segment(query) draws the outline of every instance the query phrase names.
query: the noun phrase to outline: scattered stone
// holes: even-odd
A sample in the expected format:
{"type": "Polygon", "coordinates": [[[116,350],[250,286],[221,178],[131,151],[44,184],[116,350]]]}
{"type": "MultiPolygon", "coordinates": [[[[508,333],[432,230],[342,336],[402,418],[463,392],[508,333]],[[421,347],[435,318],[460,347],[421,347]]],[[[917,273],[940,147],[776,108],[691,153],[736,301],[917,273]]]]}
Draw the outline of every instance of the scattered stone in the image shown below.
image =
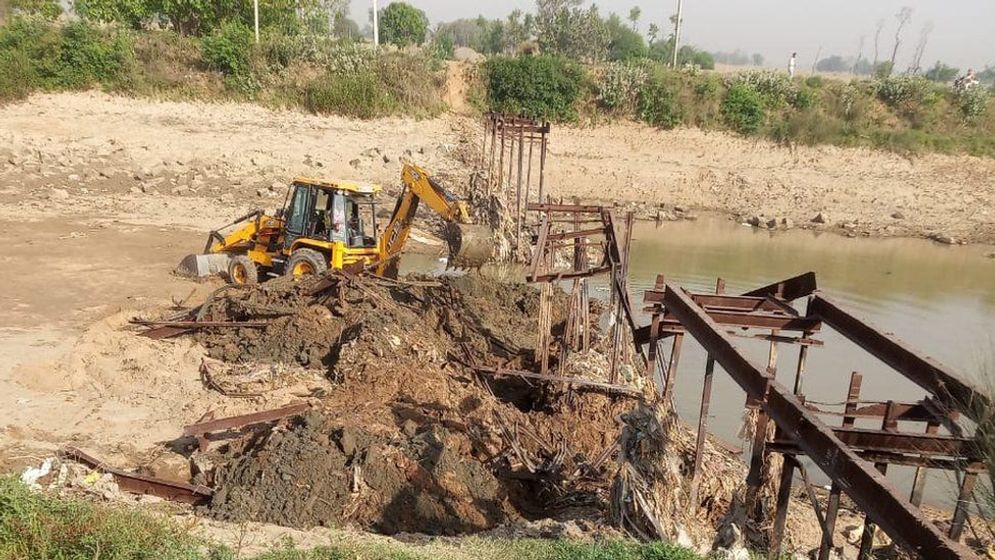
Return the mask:
{"type": "Polygon", "coordinates": [[[143,187],[138,186],[134,186],[129,189],[129,193],[136,194],[140,194],[145,192],[143,188],[143,187]]]}
{"type": "Polygon", "coordinates": [[[357,158],[352,160],[349,163],[350,166],[354,168],[359,168],[361,164],[361,160],[357,158]]]}
{"type": "Polygon", "coordinates": [[[787,217],[783,217],[781,220],[781,225],[786,229],[790,229],[794,227],[794,225],[793,220],[787,217]]]}
{"type": "Polygon", "coordinates": [[[765,224],[768,229],[775,229],[778,225],[778,220],[775,218],[770,218],[765,221],[765,224]]]}
{"type": "Polygon", "coordinates": [[[900,211],[896,211],[891,214],[892,219],[901,220],[905,219],[905,215],[901,212],[900,211]]]}
{"type": "Polygon", "coordinates": [[[747,221],[748,224],[754,227],[758,227],[764,222],[762,222],[762,218],[759,216],[755,215],[750,217],[747,221]]]}
{"type": "Polygon", "coordinates": [[[941,233],[934,233],[929,236],[929,239],[944,244],[948,245],[952,245],[956,243],[955,239],[951,236],[941,233]]]}
{"type": "Polygon", "coordinates": [[[63,189],[55,188],[50,191],[50,192],[47,198],[50,200],[68,200],[70,197],[69,192],[63,189]]]}
{"type": "Polygon", "coordinates": [[[825,215],[821,212],[814,216],[811,220],[812,223],[823,224],[827,223],[827,219],[825,215]]]}
{"type": "Polygon", "coordinates": [[[386,153],[385,153],[383,154],[382,155],[382,159],[385,164],[389,164],[392,160],[391,156],[386,153]]]}
{"type": "Polygon", "coordinates": [[[678,213],[685,213],[686,211],[686,209],[684,207],[680,206],[674,206],[674,211],[678,213]]]}
{"type": "Polygon", "coordinates": [[[81,177],[77,174],[71,174],[67,177],[69,181],[76,182],[80,181],[81,177]]]}
{"type": "Polygon", "coordinates": [[[190,191],[189,187],[182,185],[174,187],[170,192],[174,195],[181,195],[190,191]]]}

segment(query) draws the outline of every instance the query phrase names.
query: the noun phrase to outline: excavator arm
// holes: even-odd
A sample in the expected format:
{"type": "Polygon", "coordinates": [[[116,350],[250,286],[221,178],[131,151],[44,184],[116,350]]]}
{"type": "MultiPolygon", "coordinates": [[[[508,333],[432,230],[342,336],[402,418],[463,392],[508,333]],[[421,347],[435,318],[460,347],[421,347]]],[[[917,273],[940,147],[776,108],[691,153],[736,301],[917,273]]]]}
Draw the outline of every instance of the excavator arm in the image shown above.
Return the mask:
{"type": "Polygon", "coordinates": [[[450,250],[450,264],[462,266],[479,266],[490,259],[492,251],[491,230],[485,226],[472,226],[466,203],[460,200],[432,178],[424,168],[406,162],[402,171],[403,190],[398,199],[391,218],[379,241],[381,263],[378,268],[378,274],[384,274],[388,264],[402,251],[408,238],[419,205],[423,202],[450,224],[447,239],[450,250]]]}

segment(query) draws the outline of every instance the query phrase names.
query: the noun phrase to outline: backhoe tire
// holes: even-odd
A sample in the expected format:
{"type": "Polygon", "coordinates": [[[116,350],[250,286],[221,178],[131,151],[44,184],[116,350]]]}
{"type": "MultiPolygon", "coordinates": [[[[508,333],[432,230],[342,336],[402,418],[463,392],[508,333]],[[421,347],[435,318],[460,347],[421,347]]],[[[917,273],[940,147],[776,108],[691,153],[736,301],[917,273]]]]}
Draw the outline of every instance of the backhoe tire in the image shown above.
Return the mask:
{"type": "Polygon", "coordinates": [[[285,267],[285,274],[297,278],[310,274],[319,274],[327,270],[328,264],[326,257],[321,253],[315,250],[306,248],[302,248],[294,251],[288,260],[285,267]]]}
{"type": "Polygon", "coordinates": [[[259,271],[257,265],[247,255],[236,255],[231,258],[228,267],[228,279],[231,284],[246,285],[257,284],[259,280],[259,271]]]}

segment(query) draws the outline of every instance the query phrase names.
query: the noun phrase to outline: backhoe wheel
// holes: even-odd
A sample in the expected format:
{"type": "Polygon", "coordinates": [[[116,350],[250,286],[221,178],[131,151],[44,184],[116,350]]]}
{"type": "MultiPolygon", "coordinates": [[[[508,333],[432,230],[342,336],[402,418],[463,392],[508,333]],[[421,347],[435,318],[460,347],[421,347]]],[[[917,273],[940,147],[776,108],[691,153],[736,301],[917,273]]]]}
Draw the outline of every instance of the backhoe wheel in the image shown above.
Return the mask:
{"type": "Polygon", "coordinates": [[[246,285],[258,283],[258,269],[255,263],[246,255],[236,255],[230,259],[228,270],[228,280],[233,284],[246,285]]]}
{"type": "Polygon", "coordinates": [[[325,256],[319,252],[312,249],[302,248],[293,252],[286,264],[285,274],[298,278],[311,274],[318,274],[327,270],[328,266],[325,256]]]}

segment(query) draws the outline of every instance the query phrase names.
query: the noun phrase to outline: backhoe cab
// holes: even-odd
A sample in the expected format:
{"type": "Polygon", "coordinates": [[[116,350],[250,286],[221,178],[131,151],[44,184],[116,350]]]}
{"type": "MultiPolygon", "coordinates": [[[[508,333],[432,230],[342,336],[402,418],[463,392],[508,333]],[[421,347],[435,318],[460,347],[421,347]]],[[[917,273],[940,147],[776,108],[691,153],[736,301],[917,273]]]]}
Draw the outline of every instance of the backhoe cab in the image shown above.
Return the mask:
{"type": "Polygon", "coordinates": [[[489,228],[471,225],[466,205],[433,180],[424,169],[407,163],[402,172],[403,190],[397,201],[390,220],[380,236],[376,216],[375,195],[382,189],[378,185],[341,181],[324,181],[303,177],[296,178],[289,189],[283,208],[271,216],[257,210],[211,232],[203,255],[187,256],[176,270],[187,275],[202,276],[225,271],[231,283],[252,284],[280,274],[299,276],[360,264],[382,275],[396,275],[396,260],[407,240],[417,208],[422,201],[451,225],[448,234],[451,263],[461,266],[479,266],[490,259],[492,251],[491,232],[489,228]]]}

